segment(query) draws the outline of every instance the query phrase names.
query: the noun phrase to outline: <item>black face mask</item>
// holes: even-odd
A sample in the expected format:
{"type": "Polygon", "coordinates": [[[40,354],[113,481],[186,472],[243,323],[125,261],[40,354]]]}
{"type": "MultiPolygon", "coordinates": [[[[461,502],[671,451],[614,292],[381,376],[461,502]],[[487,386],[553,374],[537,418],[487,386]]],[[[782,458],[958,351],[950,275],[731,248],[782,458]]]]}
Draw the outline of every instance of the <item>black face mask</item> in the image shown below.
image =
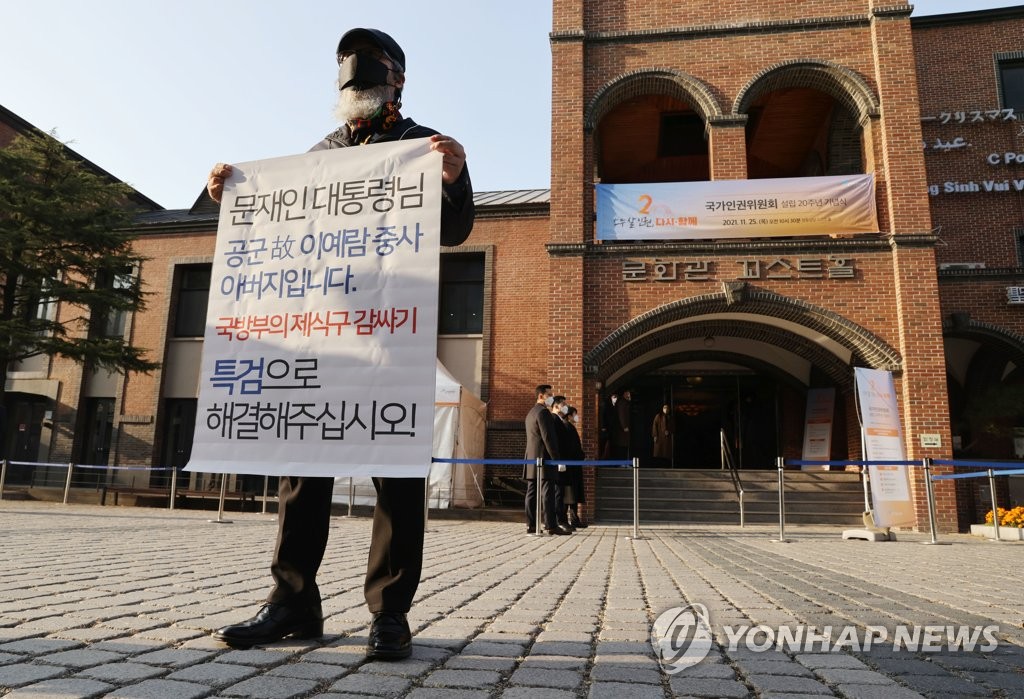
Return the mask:
{"type": "Polygon", "coordinates": [[[354,53],[348,56],[341,64],[339,68],[339,87],[343,90],[352,85],[358,89],[388,84],[389,67],[375,58],[365,54],[354,53]]]}

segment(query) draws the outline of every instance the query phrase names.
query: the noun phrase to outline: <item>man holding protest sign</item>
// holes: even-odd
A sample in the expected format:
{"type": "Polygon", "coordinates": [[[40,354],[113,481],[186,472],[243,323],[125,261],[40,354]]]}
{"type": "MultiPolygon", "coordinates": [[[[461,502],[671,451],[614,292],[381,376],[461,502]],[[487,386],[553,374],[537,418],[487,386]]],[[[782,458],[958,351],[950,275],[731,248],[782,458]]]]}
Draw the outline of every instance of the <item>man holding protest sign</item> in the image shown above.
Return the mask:
{"type": "MultiPolygon", "coordinates": [[[[472,229],[474,217],[473,194],[462,145],[399,114],[405,75],[405,54],[391,36],[377,29],[356,28],[344,33],[337,47],[339,98],[335,113],[342,125],[310,150],[314,151],[429,137],[430,149],[443,155],[440,244],[452,247],[465,241],[472,229]]],[[[286,637],[315,638],[323,634],[323,617],[316,575],[326,549],[333,488],[333,477],[281,476],[279,490],[279,530],[271,571],[275,583],[266,603],[252,619],[216,630],[214,636],[233,647],[246,648],[279,640],[286,637]]],[[[423,552],[425,479],[421,478],[373,478],[377,496],[364,592],[373,619],[366,652],[372,659],[400,659],[411,655],[411,634],[406,618],[420,579],[423,552]]],[[[211,171],[206,190],[219,203],[233,168],[219,162],[211,171]]]]}

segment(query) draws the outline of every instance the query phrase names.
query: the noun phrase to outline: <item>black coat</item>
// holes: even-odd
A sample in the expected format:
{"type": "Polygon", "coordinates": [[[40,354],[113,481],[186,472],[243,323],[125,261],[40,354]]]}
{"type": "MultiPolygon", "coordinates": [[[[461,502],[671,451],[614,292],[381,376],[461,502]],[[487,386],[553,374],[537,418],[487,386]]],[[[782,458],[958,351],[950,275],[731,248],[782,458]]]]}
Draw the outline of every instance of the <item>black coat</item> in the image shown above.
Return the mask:
{"type": "MultiPolygon", "coordinates": [[[[464,166],[459,178],[453,184],[443,184],[442,190],[441,230],[440,243],[445,246],[455,246],[461,244],[469,235],[472,229],[475,215],[472,186],[468,171],[468,166],[464,166]]],[[[412,119],[404,118],[396,123],[390,130],[376,134],[369,140],[368,144],[423,138],[427,138],[440,132],[415,123],[412,119]]],[[[338,128],[309,150],[314,151],[353,146],[347,124],[338,128]]]]}
{"type": "MultiPolygon", "coordinates": [[[[587,460],[578,431],[573,423],[564,420],[563,425],[564,445],[563,457],[569,460],[579,461],[587,460]]],[[[562,485],[572,486],[577,502],[585,502],[583,476],[583,466],[568,466],[565,473],[560,474],[560,481],[562,485]]]]}
{"type": "MultiPolygon", "coordinates": [[[[537,458],[552,459],[563,458],[560,449],[560,430],[557,424],[557,420],[545,405],[538,403],[531,408],[525,419],[526,441],[525,459],[533,461],[537,458]]],[[[535,478],[535,464],[526,464],[523,470],[523,478],[531,480],[535,478]]],[[[544,466],[544,477],[549,478],[551,473],[555,472],[555,467],[544,466]]]]}

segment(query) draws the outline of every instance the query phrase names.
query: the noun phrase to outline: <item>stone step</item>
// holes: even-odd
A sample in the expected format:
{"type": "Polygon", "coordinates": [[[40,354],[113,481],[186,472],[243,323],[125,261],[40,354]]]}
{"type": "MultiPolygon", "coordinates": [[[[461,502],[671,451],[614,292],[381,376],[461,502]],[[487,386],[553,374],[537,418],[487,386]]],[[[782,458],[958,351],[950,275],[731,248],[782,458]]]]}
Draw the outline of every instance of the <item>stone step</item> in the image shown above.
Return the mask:
{"type": "MultiPolygon", "coordinates": [[[[734,483],[727,470],[700,470],[641,469],[638,480],[640,518],[642,522],[738,522],[739,505],[734,483]]],[[[863,491],[858,472],[824,472],[786,471],[785,476],[786,522],[806,524],[857,524],[862,521],[863,491]]],[[[599,472],[595,518],[600,522],[633,522],[633,483],[632,472],[608,471],[599,472]]],[[[778,522],[778,472],[765,470],[739,473],[744,494],[745,519],[752,523],[778,522]]]]}

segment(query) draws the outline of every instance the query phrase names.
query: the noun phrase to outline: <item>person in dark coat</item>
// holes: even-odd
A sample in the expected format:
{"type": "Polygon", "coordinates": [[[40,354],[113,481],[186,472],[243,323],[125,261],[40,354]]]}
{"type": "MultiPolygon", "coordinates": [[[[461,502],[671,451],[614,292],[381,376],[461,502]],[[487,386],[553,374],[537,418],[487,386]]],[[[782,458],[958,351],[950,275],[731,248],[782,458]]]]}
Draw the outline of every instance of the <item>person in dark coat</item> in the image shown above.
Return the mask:
{"type": "MultiPolygon", "coordinates": [[[[339,98],[335,113],[342,125],[310,150],[322,150],[428,137],[431,149],[442,154],[442,201],[440,243],[446,246],[458,245],[467,238],[473,226],[474,212],[472,188],[461,143],[404,117],[399,113],[406,62],[404,52],[393,38],[378,29],[355,28],[343,34],[337,48],[339,98]]],[[[271,569],[274,585],[266,603],[252,619],[216,630],[214,637],[233,647],[242,648],[274,642],[286,637],[317,638],[323,634],[323,616],[316,576],[327,545],[334,478],[283,476],[279,486],[279,531],[271,569]]],[[[377,496],[363,596],[373,617],[367,647],[368,658],[387,660],[406,658],[411,654],[411,634],[406,617],[419,583],[423,557],[425,480],[421,478],[373,478],[377,496]]],[[[219,162],[211,171],[207,184],[208,195],[219,203],[232,167],[219,162]]]]}
{"type": "Polygon", "coordinates": [[[662,410],[655,417],[652,423],[651,432],[653,443],[652,455],[655,459],[671,461],[673,454],[673,441],[675,429],[674,420],[670,412],[670,405],[662,405],[662,410]]]}
{"type": "MultiPolygon", "coordinates": [[[[569,467],[563,464],[557,464],[555,482],[555,502],[556,520],[560,527],[569,531],[574,531],[567,517],[565,502],[565,490],[570,478],[569,467]]],[[[569,445],[569,438],[567,432],[566,416],[568,411],[568,406],[565,396],[556,395],[550,409],[558,429],[559,450],[562,458],[569,459],[567,449],[569,445]]]]}
{"type": "MultiPolygon", "coordinates": [[[[542,384],[535,387],[536,401],[525,418],[526,446],[524,458],[531,461],[538,458],[549,459],[561,459],[559,440],[559,429],[554,417],[549,410],[554,401],[551,385],[542,384]]],[[[563,535],[571,533],[557,523],[556,488],[557,468],[553,465],[544,464],[541,476],[541,496],[543,500],[543,525],[548,534],[563,535]]],[[[528,533],[536,533],[536,521],[537,494],[536,485],[536,465],[531,463],[524,466],[523,477],[527,482],[525,509],[528,533]]]]}
{"type": "MultiPolygon", "coordinates": [[[[568,468],[564,497],[568,523],[572,528],[579,529],[589,526],[583,520],[580,507],[585,501],[583,471],[581,466],[573,466],[568,468]]],[[[577,460],[581,461],[586,459],[577,426],[579,419],[578,410],[573,406],[567,406],[565,428],[566,443],[562,456],[568,460],[577,460]]]]}

